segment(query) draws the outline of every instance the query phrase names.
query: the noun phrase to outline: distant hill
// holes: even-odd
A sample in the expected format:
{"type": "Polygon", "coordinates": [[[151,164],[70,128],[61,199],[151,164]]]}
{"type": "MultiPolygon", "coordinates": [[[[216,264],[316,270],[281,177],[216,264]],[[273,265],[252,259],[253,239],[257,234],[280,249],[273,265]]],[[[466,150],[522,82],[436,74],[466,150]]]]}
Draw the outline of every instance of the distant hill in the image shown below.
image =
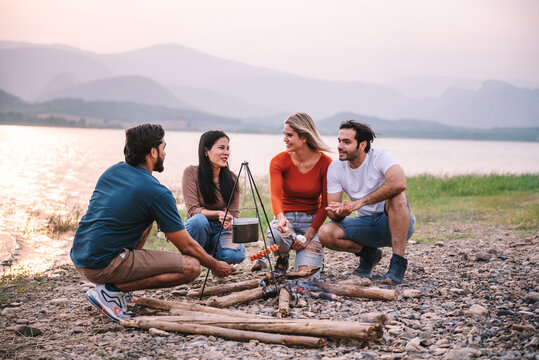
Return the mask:
{"type": "Polygon", "coordinates": [[[70,74],[81,81],[88,81],[108,77],[113,75],[105,65],[89,56],[68,51],[45,47],[26,47],[24,48],[7,48],[0,50],[0,88],[28,100],[33,100],[40,95],[44,87],[54,78],[61,74],[70,74]]]}
{"type": "Polygon", "coordinates": [[[475,91],[458,89],[448,89],[437,102],[437,106],[428,117],[443,123],[466,127],[471,126],[483,128],[496,127],[528,127],[539,126],[539,89],[534,90],[521,88],[499,81],[485,81],[479,90],[475,91]]]}
{"type": "MultiPolygon", "coordinates": [[[[205,113],[197,111],[126,102],[96,101],[86,101],[78,99],[63,99],[34,103],[29,103],[0,89],[0,124],[38,125],[90,127],[127,127],[137,123],[149,122],[161,124],[170,130],[198,131],[212,129],[219,129],[235,132],[260,133],[281,133],[283,116],[276,117],[270,122],[260,119],[242,120],[205,113]]],[[[336,135],[341,121],[351,119],[370,124],[380,137],[397,137],[496,140],[539,141],[539,127],[519,128],[472,129],[460,127],[454,127],[431,121],[408,119],[395,121],[349,113],[339,113],[316,123],[322,134],[336,135]]]]}
{"type": "MultiPolygon", "coordinates": [[[[56,99],[49,101],[33,103],[26,102],[0,89],[0,113],[6,114],[11,113],[11,118],[16,119],[20,117],[16,114],[28,114],[44,118],[51,116],[55,118],[65,117],[70,120],[91,119],[92,123],[111,124],[118,124],[124,127],[143,122],[161,123],[169,129],[184,130],[204,130],[215,128],[233,131],[246,130],[257,133],[261,128],[244,123],[239,120],[201,112],[197,111],[126,102],[98,101],[86,101],[79,99],[56,99]]],[[[4,123],[9,123],[9,117],[4,116],[4,123]]]]}
{"type": "Polygon", "coordinates": [[[491,140],[530,141],[536,142],[539,141],[539,127],[519,128],[508,128],[474,129],[450,126],[436,122],[430,121],[407,119],[393,121],[351,113],[339,113],[321,121],[317,125],[321,133],[328,135],[338,134],[338,130],[342,121],[347,120],[355,120],[369,125],[379,137],[433,138],[448,139],[491,140]]]}
{"type": "Polygon", "coordinates": [[[70,96],[95,101],[109,101],[145,103],[183,109],[191,105],[204,113],[224,115],[233,118],[241,118],[250,123],[260,123],[255,120],[265,118],[264,126],[280,126],[282,115],[304,110],[317,120],[345,111],[391,120],[416,119],[469,128],[517,127],[539,127],[539,90],[520,87],[497,81],[487,81],[479,85],[479,80],[472,80],[447,78],[410,80],[396,84],[380,85],[361,82],[327,81],[304,77],[223,59],[175,44],[162,45],[116,54],[97,54],[62,45],[40,45],[24,43],[0,42],[0,87],[28,101],[70,96]],[[423,91],[422,97],[413,96],[412,85],[419,91],[423,91]],[[425,96],[431,91],[434,96],[425,96]],[[452,85],[456,87],[445,90],[452,85]]]}
{"type": "Polygon", "coordinates": [[[188,109],[194,109],[194,107],[184,102],[179,99],[167,89],[158,83],[150,79],[140,76],[120,76],[87,82],[77,85],[50,92],[40,97],[40,100],[50,100],[58,98],[75,98],[90,101],[102,101],[131,102],[152,105],[158,105],[175,108],[188,109]]]}

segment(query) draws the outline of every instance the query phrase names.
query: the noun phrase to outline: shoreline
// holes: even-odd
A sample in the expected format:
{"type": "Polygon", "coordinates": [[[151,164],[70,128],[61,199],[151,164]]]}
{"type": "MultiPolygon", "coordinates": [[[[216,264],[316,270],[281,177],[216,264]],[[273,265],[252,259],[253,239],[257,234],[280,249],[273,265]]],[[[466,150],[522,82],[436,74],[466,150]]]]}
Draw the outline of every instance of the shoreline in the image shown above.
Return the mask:
{"type": "MultiPolygon", "coordinates": [[[[382,339],[368,343],[345,339],[328,341],[328,345],[320,349],[310,349],[267,344],[256,341],[238,342],[212,336],[188,335],[173,332],[152,334],[145,330],[126,328],[103,317],[84,297],[84,292],[93,285],[80,277],[72,265],[54,266],[38,274],[25,273],[2,280],[3,301],[0,306],[5,323],[0,325],[0,336],[3,340],[0,357],[16,359],[38,358],[135,359],[152,358],[221,359],[229,358],[278,359],[313,358],[402,359],[407,358],[426,359],[479,358],[535,359],[539,346],[537,331],[539,324],[539,285],[535,282],[539,275],[538,234],[522,236],[517,230],[502,226],[482,226],[470,224],[462,229],[472,236],[459,239],[456,233],[440,230],[438,241],[429,244],[409,242],[406,250],[409,265],[404,282],[394,287],[399,293],[398,301],[391,302],[376,301],[345,297],[338,301],[315,299],[301,293],[307,306],[292,308],[290,317],[300,319],[327,319],[356,321],[366,312],[382,312],[388,316],[382,339]],[[17,336],[13,329],[23,324],[42,330],[43,334],[35,337],[17,336]],[[486,312],[472,313],[472,305],[480,306],[486,312]]],[[[322,279],[330,282],[346,278],[357,265],[357,258],[351,254],[327,251],[322,279]]],[[[200,287],[204,279],[201,275],[195,282],[169,289],[138,291],[133,295],[178,301],[199,302],[184,295],[189,289],[200,287]]],[[[248,313],[274,316],[278,301],[274,299],[257,300],[234,308],[248,313]]],[[[226,279],[209,278],[208,285],[258,278],[264,273],[250,271],[250,261],[241,265],[242,271],[226,279]]],[[[372,271],[378,277],[387,271],[391,251],[384,247],[382,263],[372,271]]],[[[135,307],[135,312],[141,313],[143,309],[135,307]]],[[[375,286],[386,287],[376,281],[375,286]]],[[[250,253],[258,249],[248,248],[250,253]]]]}

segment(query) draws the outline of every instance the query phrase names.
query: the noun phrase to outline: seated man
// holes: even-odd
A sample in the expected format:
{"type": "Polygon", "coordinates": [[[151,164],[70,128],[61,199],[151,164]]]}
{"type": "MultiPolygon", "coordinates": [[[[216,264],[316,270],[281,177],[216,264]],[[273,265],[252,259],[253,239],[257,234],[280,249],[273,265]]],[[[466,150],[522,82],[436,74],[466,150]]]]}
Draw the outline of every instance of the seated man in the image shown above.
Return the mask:
{"type": "Polygon", "coordinates": [[[164,131],[160,125],[144,124],[126,130],[126,138],[124,152],[126,162],[121,162],[107,169],[100,177],[90,201],[88,210],[81,220],[77,229],[70,255],[77,270],[88,280],[99,285],[85,293],[88,299],[107,316],[116,321],[134,316],[127,309],[128,292],[136,290],[169,287],[191,282],[199,276],[201,264],[214,271],[216,275],[221,277],[230,275],[234,269],[230,264],[216,260],[206,253],[200,245],[189,236],[178,213],[175,200],[171,192],[152,175],[153,171],[161,172],[164,168],[165,148],[164,131]],[[181,252],[176,252],[142,249],[151,229],[154,220],[166,236],[181,252]]]}
{"type": "Polygon", "coordinates": [[[329,166],[327,175],[328,215],[333,221],[324,224],[319,231],[319,237],[322,245],[331,249],[354,253],[361,258],[359,266],[355,271],[356,275],[370,278],[373,267],[378,264],[382,256],[380,247],[391,246],[393,250],[389,271],[384,275],[384,283],[401,284],[407,267],[407,261],[404,257],[406,243],[413,233],[415,218],[411,212],[404,190],[406,189],[406,175],[389,151],[370,149],[370,145],[376,135],[368,125],[349,120],[341,123],[338,140],[339,161],[333,161],[329,166]],[[352,201],[342,201],[343,190],[352,201]],[[346,217],[355,210],[357,211],[357,217],[346,217]]]}

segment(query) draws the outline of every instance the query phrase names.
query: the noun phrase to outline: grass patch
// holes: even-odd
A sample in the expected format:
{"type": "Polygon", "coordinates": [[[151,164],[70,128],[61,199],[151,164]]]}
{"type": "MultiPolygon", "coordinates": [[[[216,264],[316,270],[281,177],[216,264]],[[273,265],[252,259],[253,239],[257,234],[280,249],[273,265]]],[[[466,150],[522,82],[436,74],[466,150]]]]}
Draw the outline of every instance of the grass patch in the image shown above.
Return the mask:
{"type": "MultiPolygon", "coordinates": [[[[432,241],[432,232],[436,226],[444,226],[449,227],[461,224],[476,224],[488,226],[503,225],[528,233],[538,230],[539,208],[539,174],[526,174],[522,175],[472,175],[449,177],[436,177],[428,175],[423,175],[409,178],[406,193],[410,201],[412,210],[417,219],[415,240],[432,241]]],[[[453,237],[466,238],[465,234],[457,234],[453,237]]]]}
{"type": "Polygon", "coordinates": [[[54,234],[59,234],[67,232],[74,232],[77,228],[79,222],[82,216],[82,212],[80,208],[74,208],[66,214],[62,213],[56,213],[49,216],[46,227],[48,232],[54,234]]]}

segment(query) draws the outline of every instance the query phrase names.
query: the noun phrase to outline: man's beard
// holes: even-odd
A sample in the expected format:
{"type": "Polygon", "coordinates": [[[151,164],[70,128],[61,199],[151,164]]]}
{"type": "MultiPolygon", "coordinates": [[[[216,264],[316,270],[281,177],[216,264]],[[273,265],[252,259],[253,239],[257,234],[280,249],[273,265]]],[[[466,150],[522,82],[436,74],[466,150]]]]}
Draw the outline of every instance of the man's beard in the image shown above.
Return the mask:
{"type": "Polygon", "coordinates": [[[164,169],[164,159],[160,157],[160,154],[158,149],[158,153],[157,160],[154,166],[153,171],[160,172],[162,172],[164,169]]]}

